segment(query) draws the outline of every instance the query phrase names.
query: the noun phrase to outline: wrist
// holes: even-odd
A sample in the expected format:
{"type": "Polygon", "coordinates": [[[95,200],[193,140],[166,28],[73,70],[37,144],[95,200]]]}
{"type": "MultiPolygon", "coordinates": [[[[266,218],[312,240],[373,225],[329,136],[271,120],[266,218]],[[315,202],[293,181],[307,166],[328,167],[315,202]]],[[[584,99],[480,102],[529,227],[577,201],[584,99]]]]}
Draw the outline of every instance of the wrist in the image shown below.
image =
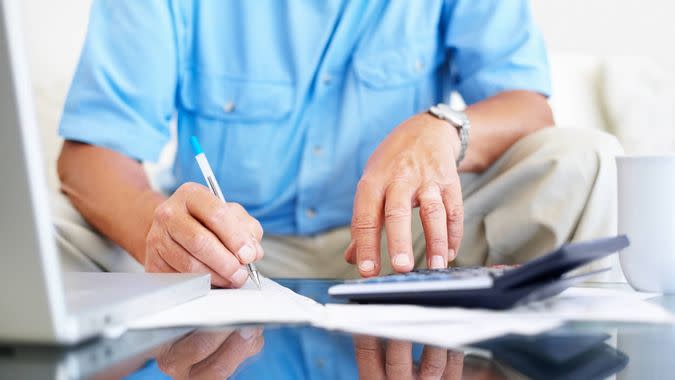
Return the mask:
{"type": "Polygon", "coordinates": [[[149,231],[152,225],[156,208],[168,198],[162,194],[150,189],[141,192],[136,196],[133,203],[137,212],[136,225],[133,236],[132,241],[128,242],[132,256],[143,265],[145,260],[146,238],[149,231]]]}
{"type": "Polygon", "coordinates": [[[471,126],[471,124],[466,113],[454,109],[446,103],[439,103],[429,108],[427,112],[437,118],[447,122],[456,129],[459,135],[460,143],[460,148],[458,157],[456,160],[457,167],[463,160],[467,151],[469,143],[469,133],[471,126]]]}
{"type": "Polygon", "coordinates": [[[449,139],[450,143],[450,148],[452,151],[454,159],[458,160],[461,153],[461,141],[459,133],[456,127],[449,122],[438,118],[426,112],[423,112],[418,115],[422,118],[423,124],[436,130],[440,137],[449,139]]]}

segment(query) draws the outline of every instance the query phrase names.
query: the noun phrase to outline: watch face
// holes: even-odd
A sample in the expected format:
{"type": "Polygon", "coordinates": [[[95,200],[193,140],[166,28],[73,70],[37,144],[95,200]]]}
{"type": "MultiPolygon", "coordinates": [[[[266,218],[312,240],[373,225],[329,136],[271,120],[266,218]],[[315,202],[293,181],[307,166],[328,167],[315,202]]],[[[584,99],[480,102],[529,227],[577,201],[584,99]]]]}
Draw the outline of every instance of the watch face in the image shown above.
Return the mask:
{"type": "Polygon", "coordinates": [[[457,127],[465,125],[467,120],[463,112],[456,111],[452,109],[449,105],[442,103],[432,107],[431,106],[430,110],[433,114],[440,118],[448,121],[452,124],[457,127]]]}
{"type": "Polygon", "coordinates": [[[447,115],[449,121],[455,125],[457,126],[461,126],[465,124],[464,120],[463,119],[463,115],[462,115],[457,112],[453,110],[452,112],[447,115]]]}

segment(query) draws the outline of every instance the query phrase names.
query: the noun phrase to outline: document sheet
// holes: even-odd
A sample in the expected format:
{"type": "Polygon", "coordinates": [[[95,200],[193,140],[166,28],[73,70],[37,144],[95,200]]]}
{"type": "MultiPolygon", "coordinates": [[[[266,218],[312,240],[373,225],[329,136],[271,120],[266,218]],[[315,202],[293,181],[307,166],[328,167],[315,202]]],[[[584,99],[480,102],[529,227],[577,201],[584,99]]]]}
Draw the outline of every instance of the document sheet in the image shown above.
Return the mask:
{"type": "Polygon", "coordinates": [[[205,296],[139,320],[133,323],[130,327],[136,329],[181,326],[192,326],[238,324],[251,323],[311,323],[316,316],[320,314],[324,306],[306,297],[300,295],[267,278],[260,276],[262,289],[258,289],[250,280],[240,289],[213,289],[205,296]]]}

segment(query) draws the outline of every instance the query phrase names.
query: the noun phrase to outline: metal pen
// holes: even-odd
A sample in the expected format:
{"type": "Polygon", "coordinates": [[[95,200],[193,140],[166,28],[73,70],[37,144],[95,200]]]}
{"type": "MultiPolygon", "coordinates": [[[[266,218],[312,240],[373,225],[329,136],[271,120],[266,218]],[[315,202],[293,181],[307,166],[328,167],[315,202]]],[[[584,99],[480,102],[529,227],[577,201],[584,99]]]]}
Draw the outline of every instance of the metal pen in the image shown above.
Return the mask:
{"type": "MultiPolygon", "coordinates": [[[[226,202],[225,198],[220,188],[210,165],[199,143],[198,139],[194,136],[191,136],[191,143],[195,155],[195,158],[209,188],[214,194],[218,198],[224,202],[226,202]]],[[[247,270],[251,279],[260,290],[261,288],[261,284],[258,271],[253,263],[247,264],[246,265],[247,270]]]]}

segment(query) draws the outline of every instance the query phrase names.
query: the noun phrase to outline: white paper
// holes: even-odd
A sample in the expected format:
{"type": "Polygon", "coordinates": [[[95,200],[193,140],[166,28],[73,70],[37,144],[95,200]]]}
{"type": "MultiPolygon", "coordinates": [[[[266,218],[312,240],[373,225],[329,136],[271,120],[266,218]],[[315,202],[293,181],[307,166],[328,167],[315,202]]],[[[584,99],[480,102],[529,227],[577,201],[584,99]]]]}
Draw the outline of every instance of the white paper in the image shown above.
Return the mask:
{"type": "Polygon", "coordinates": [[[448,348],[455,348],[479,341],[501,336],[510,333],[526,335],[538,334],[555,328],[561,325],[563,321],[552,319],[526,321],[508,317],[502,317],[498,321],[489,319],[445,322],[440,322],[409,324],[356,324],[345,326],[338,329],[350,333],[409,341],[448,348]]]}
{"type": "MultiPolygon", "coordinates": [[[[477,310],[450,307],[446,308],[416,306],[412,305],[381,305],[369,304],[365,305],[349,304],[327,304],[323,322],[324,327],[333,328],[355,325],[377,325],[422,324],[455,322],[462,323],[469,321],[476,321],[480,318],[485,318],[485,313],[477,310]]],[[[487,318],[493,317],[489,314],[487,318]]]]}
{"type": "Polygon", "coordinates": [[[137,320],[130,325],[130,329],[139,329],[184,326],[225,325],[230,324],[257,323],[309,323],[320,313],[323,306],[282,286],[271,280],[261,276],[262,289],[258,289],[250,280],[242,289],[213,289],[205,296],[174,307],[159,313],[137,320]]]}
{"type": "Polygon", "coordinates": [[[558,327],[564,321],[554,318],[550,318],[533,321],[511,316],[506,313],[486,313],[481,310],[454,308],[434,308],[409,305],[346,305],[328,304],[326,308],[325,318],[321,322],[321,327],[340,330],[358,334],[411,341],[443,347],[452,348],[510,333],[529,335],[536,334],[558,327]]]}
{"type": "Polygon", "coordinates": [[[649,323],[675,323],[675,316],[661,306],[647,301],[648,299],[658,295],[651,293],[643,293],[630,290],[620,290],[601,288],[575,287],[566,290],[558,296],[512,309],[508,313],[518,317],[527,318],[555,318],[580,321],[636,322],[649,323]]]}
{"type": "Polygon", "coordinates": [[[323,328],[451,347],[509,333],[536,334],[558,326],[566,320],[645,322],[652,323],[673,323],[675,320],[671,314],[660,306],[649,303],[644,299],[653,295],[629,291],[595,288],[572,288],[553,298],[505,311],[475,309],[428,307],[409,305],[356,305],[329,304],[324,306],[306,297],[299,295],[267,278],[261,278],[263,290],[259,290],[250,283],[240,290],[213,290],[206,296],[139,320],[131,325],[132,329],[186,326],[220,325],[250,323],[306,323],[323,328]]]}

